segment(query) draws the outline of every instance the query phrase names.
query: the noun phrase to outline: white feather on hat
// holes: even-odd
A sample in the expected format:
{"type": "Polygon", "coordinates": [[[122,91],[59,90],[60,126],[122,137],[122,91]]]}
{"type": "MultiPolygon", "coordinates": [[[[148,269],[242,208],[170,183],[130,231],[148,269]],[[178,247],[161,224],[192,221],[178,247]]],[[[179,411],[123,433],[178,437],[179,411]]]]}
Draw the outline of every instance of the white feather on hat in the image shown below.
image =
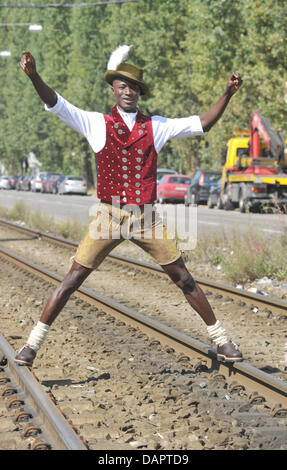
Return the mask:
{"type": "Polygon", "coordinates": [[[123,62],[127,60],[131,46],[126,45],[122,45],[117,47],[117,49],[113,51],[111,55],[107,66],[107,70],[117,70],[118,65],[123,62]]]}

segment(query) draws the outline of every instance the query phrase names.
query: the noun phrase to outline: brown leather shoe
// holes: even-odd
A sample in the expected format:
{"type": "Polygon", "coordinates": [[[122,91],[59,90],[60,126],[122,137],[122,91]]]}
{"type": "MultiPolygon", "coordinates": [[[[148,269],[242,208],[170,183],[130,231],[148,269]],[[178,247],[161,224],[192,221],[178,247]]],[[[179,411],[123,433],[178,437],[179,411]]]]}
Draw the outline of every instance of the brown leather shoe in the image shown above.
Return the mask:
{"type": "Polygon", "coordinates": [[[236,344],[229,340],[229,341],[222,345],[223,346],[218,346],[217,351],[217,358],[219,361],[232,362],[238,362],[243,360],[243,357],[236,344]]]}
{"type": "Polygon", "coordinates": [[[27,345],[24,345],[17,354],[14,359],[16,363],[22,366],[25,366],[32,367],[34,359],[35,359],[36,355],[36,351],[35,351],[27,345]]]}

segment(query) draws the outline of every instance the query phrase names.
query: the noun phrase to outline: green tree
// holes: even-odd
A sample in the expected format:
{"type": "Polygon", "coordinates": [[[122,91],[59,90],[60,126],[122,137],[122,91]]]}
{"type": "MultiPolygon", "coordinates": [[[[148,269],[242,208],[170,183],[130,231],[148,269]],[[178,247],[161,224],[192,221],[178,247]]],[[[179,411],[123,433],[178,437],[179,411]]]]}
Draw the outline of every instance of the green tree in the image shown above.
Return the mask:
{"type": "Polygon", "coordinates": [[[274,129],[280,128],[287,139],[287,109],[283,98],[286,91],[286,54],[287,48],[286,25],[286,3],[279,0],[180,0],[140,0],[136,3],[81,8],[45,9],[0,9],[0,23],[38,23],[43,25],[43,31],[37,34],[20,27],[0,28],[0,50],[11,50],[11,58],[0,58],[0,75],[2,96],[0,102],[0,157],[10,171],[21,170],[21,162],[32,150],[42,163],[42,168],[67,172],[84,172],[93,185],[92,174],[95,170],[93,153],[82,137],[45,111],[42,103],[18,64],[23,49],[29,49],[36,58],[39,73],[48,84],[75,105],[85,109],[109,113],[114,103],[110,88],[104,81],[104,74],[111,52],[120,44],[132,44],[131,61],[143,67],[145,79],[150,85],[151,95],[141,98],[140,107],[144,112],[172,117],[182,117],[206,111],[224,90],[229,73],[239,70],[244,80],[242,88],[231,101],[222,118],[206,136],[193,139],[175,140],[166,145],[158,157],[159,165],[171,167],[190,174],[197,166],[221,168],[221,151],[235,129],[247,129],[253,111],[257,109],[271,122],[274,129]]]}

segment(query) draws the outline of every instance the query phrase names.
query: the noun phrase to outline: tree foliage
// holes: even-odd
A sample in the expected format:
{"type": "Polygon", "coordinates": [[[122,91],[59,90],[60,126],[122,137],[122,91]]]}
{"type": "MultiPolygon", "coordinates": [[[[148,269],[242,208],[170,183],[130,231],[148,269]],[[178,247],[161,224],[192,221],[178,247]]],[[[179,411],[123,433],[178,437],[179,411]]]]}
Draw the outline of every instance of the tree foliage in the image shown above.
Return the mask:
{"type": "Polygon", "coordinates": [[[286,63],[287,41],[286,32],[287,4],[279,0],[180,0],[140,0],[136,3],[57,9],[16,9],[0,8],[0,24],[19,23],[35,23],[44,25],[42,33],[31,33],[26,26],[8,26],[0,28],[0,50],[10,50],[11,58],[0,57],[0,75],[2,96],[0,102],[0,159],[10,172],[21,172],[21,163],[32,150],[42,163],[42,169],[82,172],[91,167],[93,160],[92,151],[78,134],[46,112],[33,87],[18,65],[22,50],[29,49],[36,59],[38,72],[48,84],[74,104],[84,109],[109,113],[114,102],[108,85],[104,82],[103,77],[110,54],[120,44],[132,44],[131,61],[144,68],[145,79],[150,86],[151,94],[140,101],[140,108],[145,112],[172,117],[181,117],[204,112],[220,97],[231,71],[240,71],[244,81],[242,88],[232,100],[220,121],[205,137],[171,141],[159,154],[159,164],[189,173],[199,166],[221,168],[221,150],[235,129],[247,129],[252,112],[257,108],[287,139],[287,108],[284,99],[286,92],[286,63]]]}

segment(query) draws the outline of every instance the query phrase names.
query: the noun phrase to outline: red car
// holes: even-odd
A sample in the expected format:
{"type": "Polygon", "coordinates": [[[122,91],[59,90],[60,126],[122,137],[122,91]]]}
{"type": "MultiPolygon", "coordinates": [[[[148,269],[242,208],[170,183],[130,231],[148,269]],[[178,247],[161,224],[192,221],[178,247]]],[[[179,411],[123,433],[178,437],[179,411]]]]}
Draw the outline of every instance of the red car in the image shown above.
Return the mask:
{"type": "Polygon", "coordinates": [[[191,177],[185,175],[179,174],[174,175],[166,175],[161,178],[158,184],[157,189],[157,199],[159,203],[170,202],[184,202],[185,193],[191,181],[191,177]]]}

